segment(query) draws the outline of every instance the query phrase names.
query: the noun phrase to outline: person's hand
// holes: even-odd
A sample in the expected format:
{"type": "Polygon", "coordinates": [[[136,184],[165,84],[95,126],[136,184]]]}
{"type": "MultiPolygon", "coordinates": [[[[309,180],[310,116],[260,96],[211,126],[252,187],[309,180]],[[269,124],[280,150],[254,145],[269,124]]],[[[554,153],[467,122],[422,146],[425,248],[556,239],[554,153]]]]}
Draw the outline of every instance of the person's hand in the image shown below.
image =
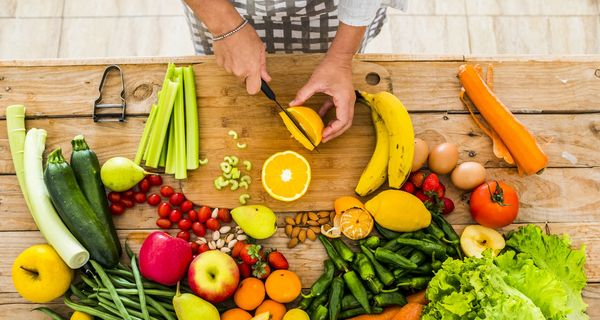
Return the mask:
{"type": "Polygon", "coordinates": [[[297,93],[296,97],[289,105],[294,106],[301,105],[317,92],[325,93],[331,97],[320,107],[319,114],[322,118],[333,107],[335,107],[336,113],[336,119],[331,120],[323,132],[323,138],[322,142],[326,142],[337,137],[351,127],[354,114],[354,106],[356,98],[352,81],[352,70],[351,66],[352,58],[352,54],[333,54],[330,52],[314,71],[308,82],[297,93]]]}
{"type": "Polygon", "coordinates": [[[238,77],[242,82],[245,82],[246,89],[249,94],[255,94],[260,91],[261,83],[261,78],[268,82],[271,80],[266,68],[266,58],[265,47],[255,30],[249,23],[238,32],[222,40],[214,42],[213,47],[217,62],[221,66],[229,73],[231,73],[238,77]]]}

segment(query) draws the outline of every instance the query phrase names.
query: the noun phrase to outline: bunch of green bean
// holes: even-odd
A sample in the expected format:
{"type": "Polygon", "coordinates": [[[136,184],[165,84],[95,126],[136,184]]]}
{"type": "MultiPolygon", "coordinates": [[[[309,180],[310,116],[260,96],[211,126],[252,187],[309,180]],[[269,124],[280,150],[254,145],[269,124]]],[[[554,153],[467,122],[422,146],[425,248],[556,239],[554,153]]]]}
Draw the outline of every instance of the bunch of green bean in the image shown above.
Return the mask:
{"type": "Polygon", "coordinates": [[[405,295],[425,288],[433,276],[434,272],[440,268],[443,261],[450,257],[461,257],[458,235],[451,226],[443,217],[436,214],[429,227],[415,232],[399,233],[389,230],[377,225],[377,230],[381,237],[374,235],[362,240],[358,244],[361,252],[353,252],[341,239],[328,239],[322,235],[318,236],[330,258],[324,262],[325,271],[313,284],[309,293],[304,295],[298,307],[310,314],[312,320],[331,320],[344,319],[368,313],[381,313],[386,306],[406,304],[405,295]]]}

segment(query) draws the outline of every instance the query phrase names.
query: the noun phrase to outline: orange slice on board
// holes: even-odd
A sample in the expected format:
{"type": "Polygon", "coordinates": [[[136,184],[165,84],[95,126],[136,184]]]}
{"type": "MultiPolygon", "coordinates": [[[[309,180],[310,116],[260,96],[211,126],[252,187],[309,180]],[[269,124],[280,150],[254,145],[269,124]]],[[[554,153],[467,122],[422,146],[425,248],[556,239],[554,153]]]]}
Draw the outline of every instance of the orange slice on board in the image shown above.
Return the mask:
{"type": "Polygon", "coordinates": [[[294,117],[297,122],[308,135],[308,140],[294,125],[292,121],[284,112],[280,112],[279,114],[288,130],[296,140],[300,142],[307,149],[312,151],[314,148],[310,141],[316,146],[321,142],[324,125],[322,120],[318,114],[313,109],[306,107],[299,106],[297,107],[290,107],[286,109],[292,117],[294,117]]]}
{"type": "Polygon", "coordinates": [[[310,166],[306,159],[298,153],[291,151],[285,151],[274,154],[265,161],[262,170],[262,183],[264,188],[272,198],[282,201],[293,201],[303,196],[306,192],[310,183],[311,177],[311,171],[310,166]]]}

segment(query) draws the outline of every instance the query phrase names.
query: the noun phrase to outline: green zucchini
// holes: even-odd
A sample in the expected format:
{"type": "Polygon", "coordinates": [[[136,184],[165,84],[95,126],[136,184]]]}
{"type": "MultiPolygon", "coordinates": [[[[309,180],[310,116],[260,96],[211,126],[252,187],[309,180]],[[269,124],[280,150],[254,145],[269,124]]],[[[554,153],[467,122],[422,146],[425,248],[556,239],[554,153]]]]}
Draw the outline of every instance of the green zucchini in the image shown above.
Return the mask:
{"type": "Polygon", "coordinates": [[[71,232],[82,244],[90,252],[90,258],[109,268],[115,267],[119,260],[118,248],[115,245],[109,230],[105,228],[87,200],[78,185],[74,173],[69,164],[65,160],[59,148],[49,154],[44,174],[44,181],[53,204],[57,210],[60,217],[71,232]]]}
{"type": "Polygon", "coordinates": [[[117,248],[119,256],[122,254],[122,250],[109,208],[105,189],[100,176],[100,167],[98,159],[94,151],[91,150],[82,135],[78,135],[71,141],[72,147],[71,159],[70,163],[75,175],[78,184],[81,190],[105,229],[109,230],[114,243],[117,248]]]}

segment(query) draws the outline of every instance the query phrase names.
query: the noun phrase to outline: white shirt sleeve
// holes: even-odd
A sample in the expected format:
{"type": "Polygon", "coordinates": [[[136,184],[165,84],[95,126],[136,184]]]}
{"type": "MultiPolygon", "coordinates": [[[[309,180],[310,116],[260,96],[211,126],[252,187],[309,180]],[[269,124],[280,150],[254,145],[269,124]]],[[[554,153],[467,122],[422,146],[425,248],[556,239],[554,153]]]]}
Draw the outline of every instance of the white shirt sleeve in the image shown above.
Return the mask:
{"type": "Polygon", "coordinates": [[[381,6],[381,0],[340,0],[338,7],[339,20],[344,23],[353,26],[368,26],[372,22],[376,15],[377,11],[381,6]]]}

